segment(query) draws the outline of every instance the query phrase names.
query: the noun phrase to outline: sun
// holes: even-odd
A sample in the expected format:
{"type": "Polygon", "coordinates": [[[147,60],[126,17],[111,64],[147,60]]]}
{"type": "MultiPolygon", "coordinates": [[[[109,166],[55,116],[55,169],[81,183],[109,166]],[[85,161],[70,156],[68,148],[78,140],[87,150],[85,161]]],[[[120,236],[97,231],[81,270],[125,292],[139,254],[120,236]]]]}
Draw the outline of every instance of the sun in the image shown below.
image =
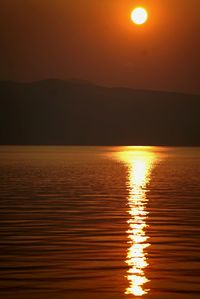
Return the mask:
{"type": "Polygon", "coordinates": [[[148,13],[146,9],[142,7],[138,7],[134,9],[131,13],[131,20],[137,25],[141,25],[145,23],[148,19],[148,13]]]}

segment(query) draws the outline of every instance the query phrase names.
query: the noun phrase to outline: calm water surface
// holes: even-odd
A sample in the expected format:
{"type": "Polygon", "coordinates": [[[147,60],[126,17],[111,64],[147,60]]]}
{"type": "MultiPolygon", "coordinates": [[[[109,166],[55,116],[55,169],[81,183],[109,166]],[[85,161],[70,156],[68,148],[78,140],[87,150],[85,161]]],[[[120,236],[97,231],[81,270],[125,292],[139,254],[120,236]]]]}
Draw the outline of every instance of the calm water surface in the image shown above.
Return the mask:
{"type": "Polygon", "coordinates": [[[200,148],[133,147],[0,147],[0,298],[38,299],[42,298],[81,299],[127,299],[131,298],[158,299],[200,298],[200,148]]]}

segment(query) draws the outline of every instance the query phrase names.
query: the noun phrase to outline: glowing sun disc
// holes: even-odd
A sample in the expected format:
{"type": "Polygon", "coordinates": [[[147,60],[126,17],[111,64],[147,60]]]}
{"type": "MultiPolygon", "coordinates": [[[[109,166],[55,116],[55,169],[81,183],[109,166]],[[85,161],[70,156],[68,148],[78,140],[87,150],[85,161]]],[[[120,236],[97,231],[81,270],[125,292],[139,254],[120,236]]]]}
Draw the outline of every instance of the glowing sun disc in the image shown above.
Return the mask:
{"type": "Polygon", "coordinates": [[[131,14],[131,20],[137,25],[141,25],[145,23],[147,21],[148,17],[148,13],[146,9],[142,7],[138,7],[134,9],[131,14]]]}

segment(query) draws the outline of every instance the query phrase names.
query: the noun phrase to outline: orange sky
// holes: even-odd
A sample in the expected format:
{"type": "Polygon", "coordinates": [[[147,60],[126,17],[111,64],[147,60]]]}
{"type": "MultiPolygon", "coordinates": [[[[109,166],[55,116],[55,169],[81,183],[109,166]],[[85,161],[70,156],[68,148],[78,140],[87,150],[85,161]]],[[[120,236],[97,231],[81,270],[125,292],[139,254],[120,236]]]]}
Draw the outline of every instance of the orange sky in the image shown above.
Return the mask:
{"type": "Polygon", "coordinates": [[[26,81],[48,78],[59,78],[63,79],[74,78],[84,79],[101,84],[112,86],[128,86],[134,88],[168,90],[196,93],[200,93],[200,1],[194,0],[86,0],[0,0],[0,31],[1,45],[0,49],[1,65],[0,80],[8,79],[26,81]],[[145,5],[149,11],[150,18],[147,24],[139,28],[131,23],[130,18],[131,9],[138,5],[145,5]]]}

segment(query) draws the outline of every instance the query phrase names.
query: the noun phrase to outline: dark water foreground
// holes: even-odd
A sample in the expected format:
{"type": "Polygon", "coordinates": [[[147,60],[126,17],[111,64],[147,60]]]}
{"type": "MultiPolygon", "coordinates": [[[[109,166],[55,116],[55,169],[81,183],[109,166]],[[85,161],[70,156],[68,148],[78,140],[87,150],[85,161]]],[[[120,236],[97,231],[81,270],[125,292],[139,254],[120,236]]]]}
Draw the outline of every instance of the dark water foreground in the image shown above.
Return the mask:
{"type": "Polygon", "coordinates": [[[45,298],[78,299],[126,299],[133,298],[156,299],[200,298],[200,148],[129,147],[0,147],[0,298],[41,299],[45,298]]]}

